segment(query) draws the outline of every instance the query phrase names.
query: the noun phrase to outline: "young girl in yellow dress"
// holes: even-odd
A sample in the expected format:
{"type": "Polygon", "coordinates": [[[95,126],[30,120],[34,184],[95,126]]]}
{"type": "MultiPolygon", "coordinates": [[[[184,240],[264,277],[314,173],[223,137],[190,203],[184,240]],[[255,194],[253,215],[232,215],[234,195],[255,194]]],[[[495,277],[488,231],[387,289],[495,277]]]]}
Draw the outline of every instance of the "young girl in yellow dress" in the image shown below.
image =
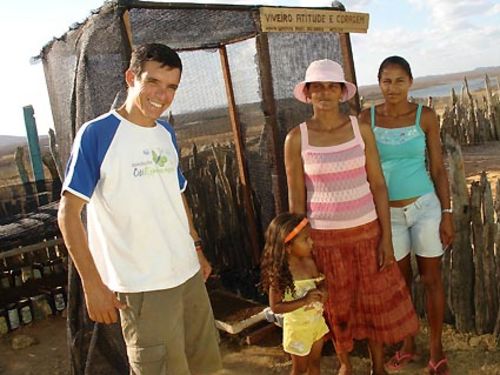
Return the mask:
{"type": "Polygon", "coordinates": [[[315,375],[320,373],[320,360],[324,339],[329,330],[323,317],[323,304],[326,300],[326,290],[322,285],[324,278],[318,271],[311,254],[313,243],[309,233],[310,227],[307,219],[302,215],[287,213],[282,213],[271,222],[266,233],[266,240],[261,267],[262,288],[268,293],[270,306],[274,313],[283,315],[283,343],[284,351],[292,355],[292,375],[301,374],[315,375]]]}

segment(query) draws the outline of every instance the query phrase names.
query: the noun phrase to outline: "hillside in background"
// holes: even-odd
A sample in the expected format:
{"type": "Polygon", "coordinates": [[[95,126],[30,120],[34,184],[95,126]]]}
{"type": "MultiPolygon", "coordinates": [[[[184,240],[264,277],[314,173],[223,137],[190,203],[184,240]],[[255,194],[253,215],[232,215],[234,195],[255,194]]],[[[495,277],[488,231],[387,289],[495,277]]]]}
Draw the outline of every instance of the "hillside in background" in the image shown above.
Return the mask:
{"type": "MultiPolygon", "coordinates": [[[[486,74],[490,77],[492,85],[496,86],[497,82],[493,79],[497,76],[500,80],[500,66],[495,66],[493,67],[481,67],[470,71],[460,72],[438,75],[431,75],[415,78],[412,86],[412,90],[418,90],[436,86],[443,85],[458,81],[462,81],[467,76],[467,80],[480,79],[484,78],[486,74]]],[[[360,94],[366,98],[381,95],[377,83],[372,85],[360,86],[359,89],[360,94]]]]}
{"type": "MultiPolygon", "coordinates": [[[[22,136],[16,136],[0,135],[0,157],[10,154],[15,153],[16,148],[19,146],[27,146],[27,141],[26,137],[22,136]]],[[[48,148],[49,140],[47,135],[43,135],[39,137],[40,146],[42,151],[48,148]]]]}
{"type": "MultiPolygon", "coordinates": [[[[481,67],[470,71],[453,73],[438,75],[432,75],[415,78],[412,86],[412,90],[418,90],[435,87],[461,81],[466,77],[470,81],[484,78],[487,73],[490,78],[492,86],[496,89],[500,78],[500,66],[494,67],[481,67]]],[[[176,123],[184,125],[179,129],[175,129],[181,132],[188,130],[183,128],[187,128],[191,125],[198,126],[200,121],[206,124],[212,116],[216,119],[227,117],[226,108],[214,108],[213,110],[197,111],[175,116],[176,123]]],[[[17,146],[26,146],[26,138],[23,136],[16,136],[0,135],[0,158],[5,155],[14,153],[17,146]]],[[[361,86],[359,89],[360,94],[366,99],[376,99],[380,97],[380,91],[378,85],[373,85],[361,86]]],[[[40,143],[42,150],[46,150],[48,146],[48,136],[43,134],[40,138],[40,143]]],[[[256,103],[246,104],[246,111],[255,112],[256,103]]],[[[219,124],[224,127],[229,131],[230,130],[229,123],[219,124]]],[[[259,113],[261,105],[257,105],[259,113]]],[[[485,85],[481,83],[481,89],[485,85]]]]}

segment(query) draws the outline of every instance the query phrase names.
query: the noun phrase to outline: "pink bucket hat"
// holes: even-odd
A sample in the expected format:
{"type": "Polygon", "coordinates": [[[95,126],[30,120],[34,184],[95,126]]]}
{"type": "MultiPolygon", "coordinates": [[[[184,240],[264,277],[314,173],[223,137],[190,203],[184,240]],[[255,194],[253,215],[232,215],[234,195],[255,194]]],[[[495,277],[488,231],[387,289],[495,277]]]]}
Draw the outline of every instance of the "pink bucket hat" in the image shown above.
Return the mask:
{"type": "Polygon", "coordinates": [[[352,83],[345,80],[344,72],[340,64],[334,61],[327,59],[313,61],[306,70],[305,80],[296,85],[293,91],[295,98],[300,101],[306,103],[310,102],[307,98],[304,91],[307,82],[331,82],[344,83],[345,86],[341,100],[343,102],[347,101],[355,95],[356,91],[356,86],[352,83]]]}

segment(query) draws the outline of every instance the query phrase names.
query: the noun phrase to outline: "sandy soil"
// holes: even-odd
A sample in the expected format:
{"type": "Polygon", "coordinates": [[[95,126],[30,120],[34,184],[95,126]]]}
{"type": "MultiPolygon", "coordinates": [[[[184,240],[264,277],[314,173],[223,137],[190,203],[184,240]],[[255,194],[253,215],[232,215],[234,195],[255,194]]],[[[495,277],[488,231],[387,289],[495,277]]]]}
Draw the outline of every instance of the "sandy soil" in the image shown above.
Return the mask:
{"type": "Polygon", "coordinates": [[[464,159],[464,166],[466,173],[467,182],[478,181],[480,178],[481,171],[485,171],[492,188],[494,194],[497,181],[500,179],[500,141],[494,141],[482,145],[461,147],[464,159]]]}
{"type": "MultiPolygon", "coordinates": [[[[0,375],[59,375],[68,374],[68,367],[64,318],[56,317],[51,319],[34,323],[15,332],[0,338],[0,375]],[[33,336],[38,343],[25,349],[15,350],[11,348],[11,340],[18,334],[33,336]]],[[[264,341],[250,346],[243,343],[245,334],[235,335],[223,335],[221,344],[224,368],[218,375],[280,375],[289,374],[291,363],[287,355],[280,348],[280,329],[276,328],[264,341]]],[[[458,334],[448,327],[444,331],[444,341],[453,374],[458,375],[500,375],[500,349],[495,343],[492,335],[476,336],[458,334]]],[[[428,331],[424,325],[417,339],[419,347],[424,353],[421,360],[400,373],[409,375],[424,374],[427,360],[425,336],[428,331]]],[[[356,348],[353,356],[354,374],[369,374],[369,365],[365,345],[361,342],[356,348]]],[[[329,344],[324,351],[322,361],[322,374],[336,374],[338,363],[329,344]]]]}

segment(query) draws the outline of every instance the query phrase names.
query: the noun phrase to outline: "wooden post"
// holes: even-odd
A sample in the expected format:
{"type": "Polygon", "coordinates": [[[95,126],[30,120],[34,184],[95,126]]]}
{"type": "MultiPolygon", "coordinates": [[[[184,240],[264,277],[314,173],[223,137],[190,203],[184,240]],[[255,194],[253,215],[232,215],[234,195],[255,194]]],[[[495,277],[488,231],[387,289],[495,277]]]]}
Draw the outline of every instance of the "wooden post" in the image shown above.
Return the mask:
{"type": "Polygon", "coordinates": [[[468,86],[468,82],[466,77],[464,77],[465,91],[469,100],[470,106],[471,124],[470,122],[469,127],[471,130],[471,137],[472,143],[476,144],[479,143],[479,134],[478,136],[479,127],[475,109],[475,105],[474,100],[471,94],[468,86]]]}
{"type": "Polygon", "coordinates": [[[283,148],[279,140],[278,122],[276,112],[273,85],[272,69],[269,57],[269,45],[267,33],[261,33],[257,34],[256,43],[257,53],[259,61],[260,81],[260,85],[262,97],[262,105],[266,123],[265,127],[268,135],[267,140],[267,148],[270,152],[270,157],[272,172],[272,182],[275,207],[275,214],[285,211],[288,206],[286,199],[287,195],[287,189],[284,166],[283,148]]]}
{"type": "Polygon", "coordinates": [[[240,124],[236,106],[232,82],[226,47],[222,45],[219,49],[228,103],[228,108],[232,130],[239,173],[239,179],[242,185],[245,211],[249,233],[250,235],[251,247],[254,264],[259,264],[260,256],[260,251],[258,243],[258,237],[252,196],[247,169],[245,164],[244,145],[242,140],[240,124]]]}
{"type": "Polygon", "coordinates": [[[497,278],[497,267],[495,257],[495,239],[497,227],[494,216],[494,206],[491,186],[484,171],[481,174],[480,182],[482,195],[481,199],[482,203],[483,221],[483,236],[484,250],[483,255],[484,279],[486,302],[488,313],[487,332],[492,332],[494,326],[498,308],[499,308],[499,300],[497,278]]]}
{"type": "Polygon", "coordinates": [[[35,182],[44,180],[44,176],[43,165],[41,158],[41,154],[36,123],[34,115],[34,110],[32,106],[28,105],[23,108],[24,117],[30,156],[33,172],[35,182]]]}
{"type": "Polygon", "coordinates": [[[474,329],[473,314],[473,261],[472,250],[470,240],[470,215],[469,196],[465,176],[463,160],[461,150],[459,145],[454,139],[449,136],[445,136],[444,143],[449,156],[450,176],[453,183],[451,184],[452,192],[452,199],[454,210],[453,216],[455,228],[460,228],[457,232],[453,245],[452,256],[451,254],[453,267],[451,271],[450,288],[451,309],[455,317],[456,327],[460,332],[469,332],[474,329]]]}
{"type": "MultiPolygon", "coordinates": [[[[497,290],[500,295],[500,179],[497,179],[496,184],[496,195],[495,199],[494,208],[496,212],[497,222],[497,229],[495,241],[497,250],[496,255],[496,263],[497,267],[496,272],[497,290]]],[[[500,338],[500,305],[497,312],[496,321],[494,331],[494,335],[498,338],[500,338]]]]}
{"type": "MultiPolygon", "coordinates": [[[[347,80],[357,85],[353,57],[351,42],[349,33],[339,33],[339,41],[343,59],[343,67],[345,72],[346,80],[347,80]]],[[[360,104],[359,93],[356,89],[356,94],[349,102],[350,107],[352,112],[358,115],[361,109],[360,104]]]]}
{"type": "Polygon", "coordinates": [[[24,213],[30,212],[34,210],[38,206],[33,185],[30,181],[29,177],[24,161],[24,148],[21,146],[17,147],[15,155],[15,160],[20,178],[24,189],[25,198],[24,213]]]}
{"type": "MultiPolygon", "coordinates": [[[[25,165],[24,162],[24,149],[22,146],[18,146],[16,150],[15,155],[15,160],[20,178],[22,183],[25,184],[29,184],[30,180],[29,181],[29,176],[25,165]]],[[[32,190],[30,193],[33,194],[32,190]]]]}
{"type": "Polygon", "coordinates": [[[481,215],[481,187],[479,182],[474,181],[471,186],[471,214],[473,237],[474,259],[474,295],[475,317],[475,327],[478,334],[482,334],[486,333],[489,319],[485,293],[484,266],[483,222],[481,215]]]}
{"type": "Polygon", "coordinates": [[[53,129],[49,129],[48,131],[49,139],[49,146],[50,152],[56,167],[58,176],[61,181],[63,181],[64,177],[64,170],[61,164],[61,161],[56,141],[55,133],[53,129]]]}
{"type": "Polygon", "coordinates": [[[499,116],[500,108],[498,101],[493,101],[490,88],[490,80],[487,74],[485,76],[486,102],[487,102],[487,113],[488,119],[490,123],[490,131],[492,134],[494,140],[500,140],[500,120],[499,116]]]}

